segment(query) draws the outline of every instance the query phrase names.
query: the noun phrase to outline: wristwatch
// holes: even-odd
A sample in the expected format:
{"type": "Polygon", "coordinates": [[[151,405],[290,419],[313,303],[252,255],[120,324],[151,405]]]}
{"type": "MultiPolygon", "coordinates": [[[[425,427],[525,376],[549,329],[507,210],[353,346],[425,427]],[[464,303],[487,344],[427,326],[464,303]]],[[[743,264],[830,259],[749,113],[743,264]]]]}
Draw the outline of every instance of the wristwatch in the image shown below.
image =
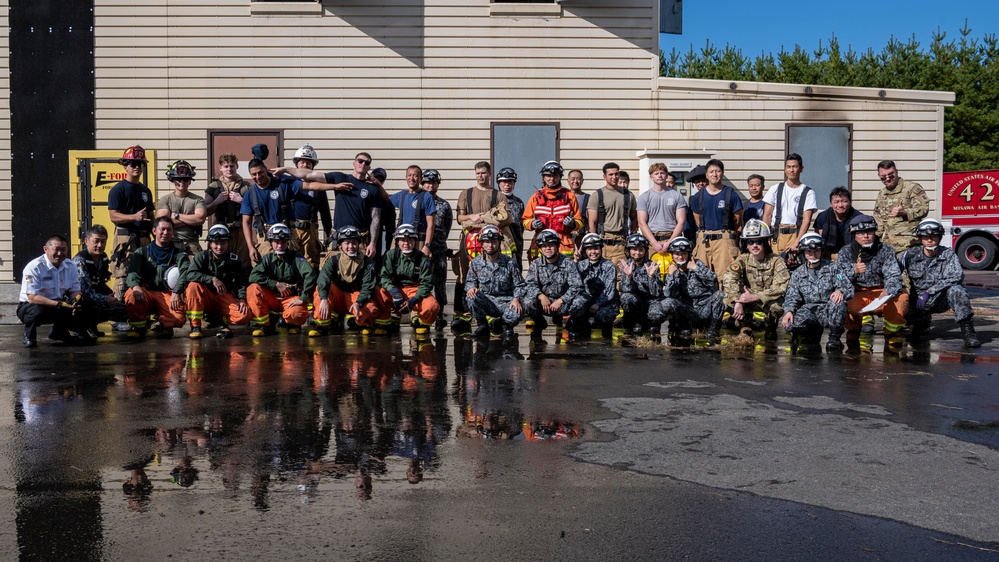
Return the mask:
{"type": "Polygon", "coordinates": [[[174,212],[173,217],[175,220],[179,220],[180,215],[179,213],[175,213],[174,212]]]}

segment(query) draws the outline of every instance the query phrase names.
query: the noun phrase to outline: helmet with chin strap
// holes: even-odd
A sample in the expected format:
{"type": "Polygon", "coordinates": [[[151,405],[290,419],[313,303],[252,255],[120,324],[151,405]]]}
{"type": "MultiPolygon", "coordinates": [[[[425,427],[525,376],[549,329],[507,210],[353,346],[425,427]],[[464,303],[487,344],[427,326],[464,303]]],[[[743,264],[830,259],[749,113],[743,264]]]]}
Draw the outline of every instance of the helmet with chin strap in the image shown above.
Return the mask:
{"type": "Polygon", "coordinates": [[[693,245],[690,240],[682,236],[679,236],[672,241],[669,245],[667,251],[671,253],[678,252],[692,252],[693,248],[693,245]]]}
{"type": "Polygon", "coordinates": [[[920,222],[915,230],[915,235],[918,236],[944,235],[945,229],[942,223],[934,219],[925,219],[920,222]]]}

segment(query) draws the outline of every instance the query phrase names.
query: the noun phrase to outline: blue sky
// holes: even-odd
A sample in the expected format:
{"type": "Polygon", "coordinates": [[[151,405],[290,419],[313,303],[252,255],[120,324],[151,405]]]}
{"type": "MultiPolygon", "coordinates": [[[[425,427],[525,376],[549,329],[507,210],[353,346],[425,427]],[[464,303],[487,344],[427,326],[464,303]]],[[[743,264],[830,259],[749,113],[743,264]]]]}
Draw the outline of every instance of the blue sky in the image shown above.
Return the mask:
{"type": "Polygon", "coordinates": [[[938,27],[947,33],[947,40],[960,37],[959,31],[968,19],[973,37],[982,38],[986,33],[999,33],[999,1],[995,0],[834,0],[823,2],[776,0],[751,1],[743,0],[687,0],[683,5],[683,35],[659,35],[662,49],[667,55],[674,46],[681,54],[687,52],[692,44],[698,51],[709,38],[716,47],[724,47],[726,43],[742,49],[744,55],[754,58],[763,52],[779,53],[782,46],[789,52],[798,44],[813,53],[822,39],[824,43],[835,33],[843,50],[849,45],[861,53],[872,47],[878,53],[893,35],[904,42],[914,34],[922,46],[928,45],[938,27]]]}

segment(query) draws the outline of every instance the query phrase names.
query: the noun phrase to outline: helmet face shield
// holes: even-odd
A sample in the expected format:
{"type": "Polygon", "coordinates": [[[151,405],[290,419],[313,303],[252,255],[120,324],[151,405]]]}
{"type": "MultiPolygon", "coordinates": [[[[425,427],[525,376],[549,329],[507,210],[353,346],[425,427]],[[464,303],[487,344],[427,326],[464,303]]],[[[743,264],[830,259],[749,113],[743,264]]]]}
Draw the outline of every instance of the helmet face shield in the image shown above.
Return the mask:
{"type": "Polygon", "coordinates": [[[650,246],[648,242],[643,235],[635,233],[637,234],[631,234],[627,239],[625,245],[626,249],[637,248],[641,248],[646,249],[650,246]]]}
{"type": "Polygon", "coordinates": [[[418,239],[418,233],[415,227],[409,224],[403,224],[398,227],[395,234],[394,239],[398,240],[401,239],[418,239]]]}
{"type": "Polygon", "coordinates": [[[269,228],[266,234],[266,238],[268,241],[277,240],[291,240],[292,236],[289,228],[283,224],[275,224],[269,228]]]}
{"type": "Polygon", "coordinates": [[[508,181],[517,182],[517,174],[513,168],[508,167],[504,167],[497,173],[495,178],[497,182],[504,181],[508,181]]]}
{"type": "Polygon", "coordinates": [[[547,161],[543,166],[540,172],[542,176],[547,175],[559,176],[560,177],[563,175],[564,171],[562,167],[558,162],[554,161],[547,161]]]}
{"type": "Polygon", "coordinates": [[[684,252],[690,253],[693,249],[693,244],[686,238],[682,236],[679,236],[672,241],[666,250],[671,253],[684,252]]]}
{"type": "Polygon", "coordinates": [[[479,241],[502,241],[504,237],[503,235],[497,227],[493,225],[487,225],[480,230],[479,237],[479,241]]]}
{"type": "Polygon", "coordinates": [[[799,242],[799,249],[803,251],[806,250],[822,250],[824,246],[824,240],[817,234],[810,233],[805,235],[799,242]]]}
{"type": "Polygon", "coordinates": [[[936,235],[943,236],[945,233],[945,229],[942,223],[934,219],[925,219],[920,222],[915,231],[916,236],[927,236],[936,235]]]}
{"type": "Polygon", "coordinates": [[[442,181],[440,173],[435,169],[428,169],[423,172],[421,178],[421,183],[439,183],[442,181]]]}
{"type": "Polygon", "coordinates": [[[216,224],[210,228],[207,237],[207,241],[212,241],[231,240],[231,234],[228,228],[224,225],[220,224],[216,224]]]}

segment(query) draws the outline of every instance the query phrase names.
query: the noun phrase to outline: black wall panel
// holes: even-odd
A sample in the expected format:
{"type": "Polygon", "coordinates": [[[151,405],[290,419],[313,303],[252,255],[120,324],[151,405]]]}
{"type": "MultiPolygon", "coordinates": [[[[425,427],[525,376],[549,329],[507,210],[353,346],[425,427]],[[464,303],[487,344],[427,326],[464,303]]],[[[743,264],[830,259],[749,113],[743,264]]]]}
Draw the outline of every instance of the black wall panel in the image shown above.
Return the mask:
{"type": "Polygon", "coordinates": [[[14,280],[19,281],[24,264],[40,254],[44,239],[53,234],[61,234],[69,238],[70,220],[68,149],[95,149],[94,86],[94,31],[93,0],[10,0],[10,85],[12,164],[12,192],[14,280]]]}

